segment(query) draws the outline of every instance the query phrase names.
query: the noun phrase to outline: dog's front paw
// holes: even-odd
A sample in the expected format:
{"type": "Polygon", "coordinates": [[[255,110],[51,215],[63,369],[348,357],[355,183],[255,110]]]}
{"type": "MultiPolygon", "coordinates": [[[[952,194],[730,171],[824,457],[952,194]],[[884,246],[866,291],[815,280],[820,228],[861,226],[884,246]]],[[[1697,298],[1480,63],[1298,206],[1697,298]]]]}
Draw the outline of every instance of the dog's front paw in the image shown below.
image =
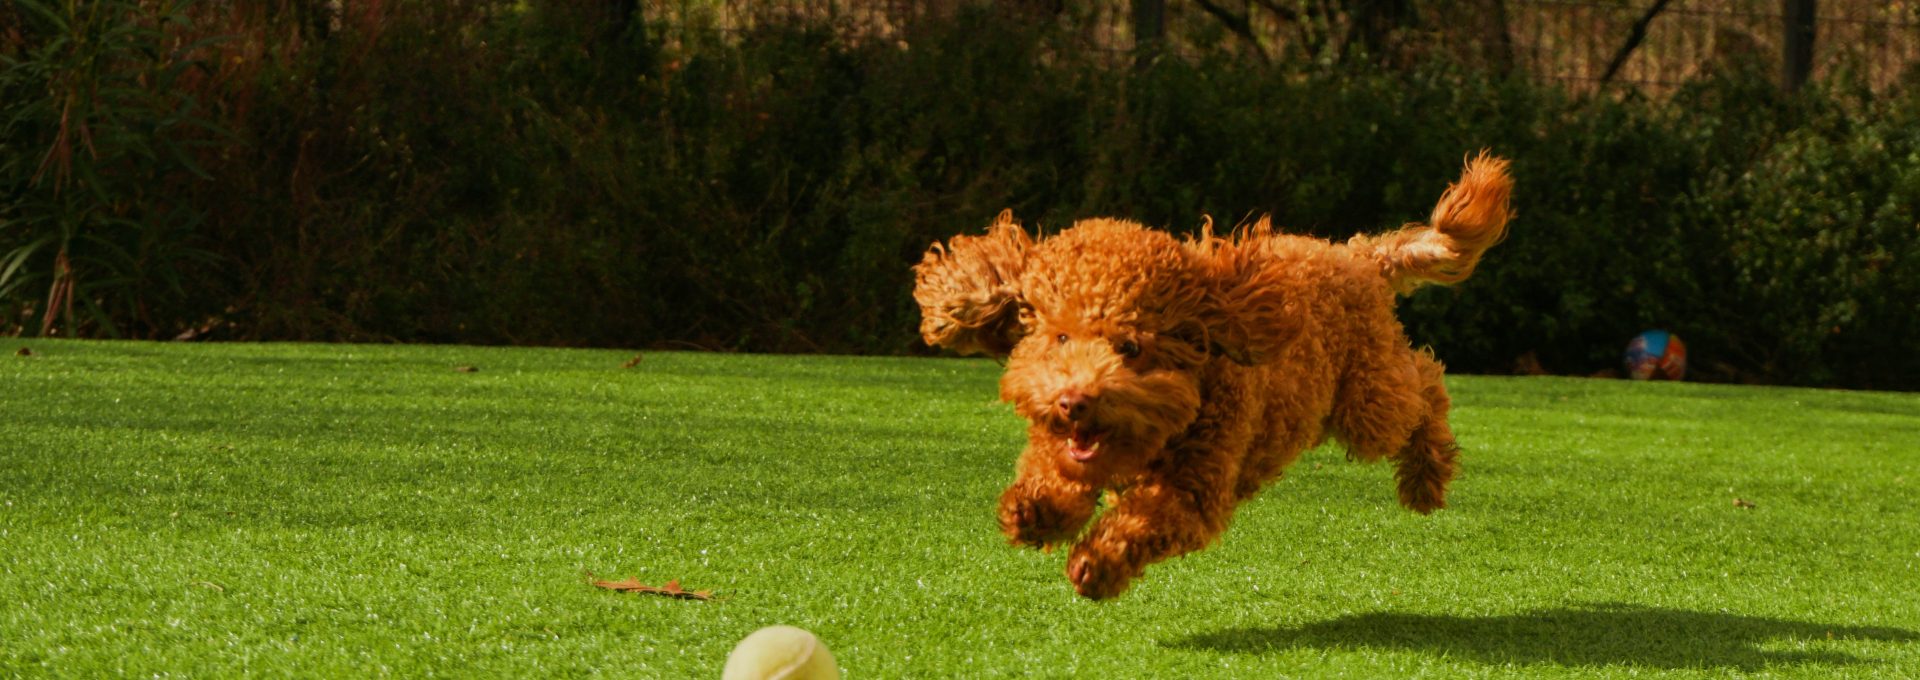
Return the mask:
{"type": "Polygon", "coordinates": [[[999,513],[1002,529],[1013,544],[1044,549],[1072,538],[1091,516],[1091,502],[1084,511],[1074,504],[1062,504],[1049,497],[1029,495],[1017,486],[1003,494],[999,513]]]}
{"type": "Polygon", "coordinates": [[[1124,560],[1124,556],[1109,551],[1091,542],[1084,542],[1073,547],[1067,562],[1067,576],[1074,584],[1078,595],[1094,600],[1101,600],[1114,597],[1125,591],[1133,578],[1138,575],[1138,570],[1124,560]]]}

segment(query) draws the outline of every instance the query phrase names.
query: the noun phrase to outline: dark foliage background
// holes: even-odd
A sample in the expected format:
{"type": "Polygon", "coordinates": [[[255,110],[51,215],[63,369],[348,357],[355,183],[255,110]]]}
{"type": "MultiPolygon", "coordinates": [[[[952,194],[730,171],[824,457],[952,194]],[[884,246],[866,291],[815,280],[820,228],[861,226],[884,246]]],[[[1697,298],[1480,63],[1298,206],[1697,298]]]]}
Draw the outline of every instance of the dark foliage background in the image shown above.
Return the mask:
{"type": "Polygon", "coordinates": [[[1424,292],[1402,305],[1411,333],[1459,371],[1502,372],[1529,365],[1576,375],[1612,369],[1632,334],[1659,326],[1686,339],[1697,378],[1898,389],[1920,389],[1920,213],[1920,94],[1900,83],[1871,89],[1843,71],[1785,95],[1770,74],[1725,67],[1655,97],[1611,91],[1578,93],[1438,51],[1407,59],[1260,57],[1227,49],[1131,63],[1003,6],[966,6],[894,27],[888,40],[858,39],[809,21],[764,22],[720,31],[650,26],[628,3],[356,2],[6,1],[0,16],[0,332],[150,338],[499,343],[788,352],[919,353],[909,267],[931,241],[982,228],[1002,207],[1049,231],[1090,215],[1119,215],[1186,232],[1208,215],[1226,224],[1267,213],[1293,230],[1336,238],[1422,218],[1467,153],[1485,147],[1516,160],[1518,222],[1471,282],[1424,292]]]}

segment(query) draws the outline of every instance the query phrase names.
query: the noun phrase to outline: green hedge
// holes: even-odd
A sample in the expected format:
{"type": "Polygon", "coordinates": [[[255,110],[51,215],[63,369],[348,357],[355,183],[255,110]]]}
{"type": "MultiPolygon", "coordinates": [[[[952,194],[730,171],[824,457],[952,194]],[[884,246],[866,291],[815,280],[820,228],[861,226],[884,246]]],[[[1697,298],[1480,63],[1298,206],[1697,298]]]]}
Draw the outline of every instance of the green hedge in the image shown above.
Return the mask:
{"type": "Polygon", "coordinates": [[[1268,214],[1291,229],[1336,238],[1422,218],[1467,153],[1485,146],[1514,159],[1519,219],[1473,280],[1454,289],[1424,291],[1402,306],[1410,331],[1458,370],[1504,372],[1526,355],[1555,372],[1586,374],[1615,367],[1628,337],[1652,327],[1683,336],[1702,379],[1920,389],[1920,361],[1912,354],[1920,262],[1920,98],[1906,92],[1871,94],[1829,83],[1788,98],[1755,74],[1727,74],[1691,84],[1669,98],[1588,97],[1434,62],[1403,72],[1356,64],[1249,64],[1222,57],[1159,60],[1136,72],[1124,58],[986,11],[905,27],[899,41],[851,43],[823,30],[774,23],[744,34],[608,23],[571,3],[508,6],[440,0],[393,5],[326,31],[312,17],[181,12],[179,21],[155,25],[150,4],[108,2],[123,26],[163,27],[107,40],[115,21],[77,29],[15,7],[23,32],[0,39],[9,67],[0,84],[0,275],[0,296],[16,332],[39,331],[63,243],[84,310],[51,325],[65,334],[676,347],[778,352],[919,353],[908,267],[931,240],[982,228],[1002,207],[1050,230],[1090,215],[1121,215],[1180,230],[1268,214]],[[110,61],[129,94],[94,102],[93,136],[123,145],[117,157],[86,160],[99,191],[59,190],[39,167],[59,140],[58,84],[88,61],[56,38],[122,50],[110,61]],[[166,86],[135,76],[153,69],[182,74],[166,86]]]}

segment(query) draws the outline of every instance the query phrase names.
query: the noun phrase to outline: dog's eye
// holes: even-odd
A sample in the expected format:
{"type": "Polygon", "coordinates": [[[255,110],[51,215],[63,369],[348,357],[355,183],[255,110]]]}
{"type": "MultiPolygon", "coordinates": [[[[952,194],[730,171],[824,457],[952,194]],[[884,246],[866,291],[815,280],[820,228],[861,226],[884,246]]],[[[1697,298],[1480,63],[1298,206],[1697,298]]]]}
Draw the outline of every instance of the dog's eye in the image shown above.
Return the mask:
{"type": "Polygon", "coordinates": [[[1056,335],[1056,341],[1061,344],[1065,344],[1069,339],[1068,335],[1064,333],[1056,335]]]}
{"type": "Polygon", "coordinates": [[[1136,358],[1140,355],[1141,349],[1139,345],[1134,341],[1129,340],[1121,342],[1116,349],[1120,354],[1128,358],[1136,358]]]}

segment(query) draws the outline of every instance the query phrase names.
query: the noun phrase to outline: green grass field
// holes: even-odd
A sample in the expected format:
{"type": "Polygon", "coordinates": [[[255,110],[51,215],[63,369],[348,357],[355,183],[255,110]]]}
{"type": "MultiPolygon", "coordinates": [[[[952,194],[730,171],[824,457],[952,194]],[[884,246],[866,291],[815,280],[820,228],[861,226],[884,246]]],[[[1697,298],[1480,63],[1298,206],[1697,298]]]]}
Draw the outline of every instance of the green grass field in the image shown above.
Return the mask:
{"type": "Polygon", "coordinates": [[[1120,600],[1079,600],[1062,574],[1064,555],[1009,548],[994,525],[993,504],[1023,440],[1021,422],[994,399],[998,367],[988,361],[651,353],[630,369],[627,352],[415,346],[209,345],[9,340],[0,356],[0,676],[192,676],[715,677],[736,640],[776,622],[810,628],[829,644],[848,677],[1550,677],[1920,677],[1920,395],[1538,378],[1453,377],[1454,426],[1467,455],[1448,510],[1421,518],[1394,504],[1390,468],[1349,463],[1335,448],[1315,451],[1240,513],[1219,545],[1154,567],[1120,600]],[[587,584],[586,572],[718,591],[708,602],[602,591],[587,584]]]}

